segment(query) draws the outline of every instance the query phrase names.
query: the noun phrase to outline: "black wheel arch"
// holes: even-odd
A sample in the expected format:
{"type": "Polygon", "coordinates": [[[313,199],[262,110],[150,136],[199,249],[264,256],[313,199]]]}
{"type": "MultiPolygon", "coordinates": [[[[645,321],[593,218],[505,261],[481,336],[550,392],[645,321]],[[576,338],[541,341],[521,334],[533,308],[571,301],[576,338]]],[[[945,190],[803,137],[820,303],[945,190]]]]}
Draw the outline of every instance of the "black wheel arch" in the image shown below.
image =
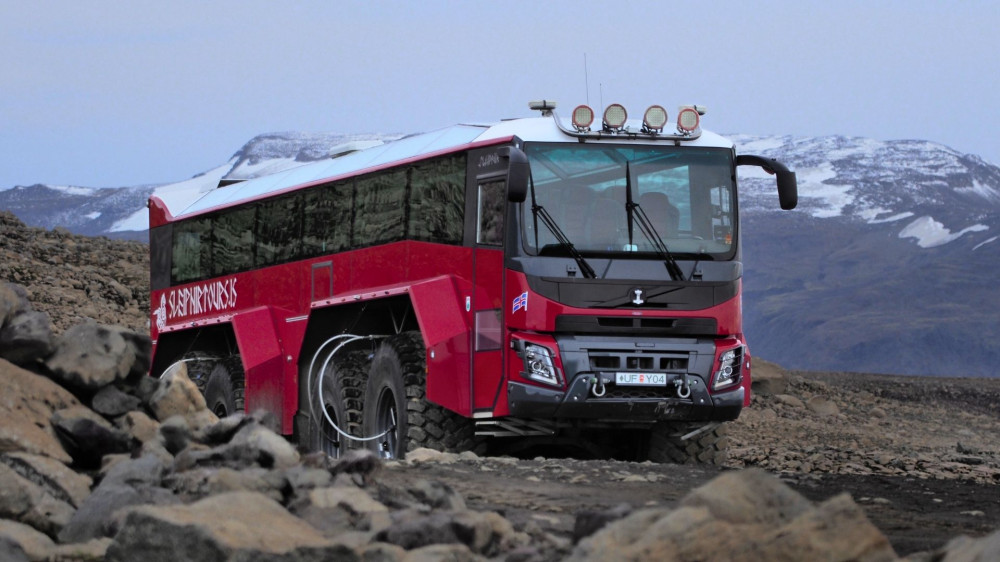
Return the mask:
{"type": "Polygon", "coordinates": [[[158,336],[155,355],[150,368],[150,375],[157,379],[169,367],[187,354],[193,352],[199,352],[220,357],[227,357],[239,354],[238,344],[231,324],[224,323],[216,325],[200,327],[162,334],[158,336]]]}

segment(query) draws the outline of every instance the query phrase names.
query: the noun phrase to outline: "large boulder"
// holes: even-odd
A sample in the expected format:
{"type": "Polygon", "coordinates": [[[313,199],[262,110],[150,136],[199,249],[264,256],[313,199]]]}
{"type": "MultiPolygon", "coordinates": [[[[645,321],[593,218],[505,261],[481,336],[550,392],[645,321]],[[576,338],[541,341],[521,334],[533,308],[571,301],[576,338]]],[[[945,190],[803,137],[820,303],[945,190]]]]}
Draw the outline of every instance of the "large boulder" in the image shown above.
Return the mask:
{"type": "Polygon", "coordinates": [[[19,365],[26,366],[31,365],[48,356],[52,349],[52,331],[49,317],[45,312],[28,311],[17,315],[0,328],[0,357],[19,365]]]}
{"type": "Polygon", "coordinates": [[[0,452],[14,452],[18,451],[50,457],[68,464],[73,460],[60,444],[50,421],[55,411],[82,405],[72,394],[48,378],[38,375],[0,359],[0,452]]]}
{"type": "MultiPolygon", "coordinates": [[[[425,514],[414,510],[403,510],[392,514],[392,525],[376,534],[375,539],[381,541],[397,545],[409,550],[436,544],[463,544],[475,553],[485,556],[495,556],[516,546],[521,538],[514,530],[511,523],[495,512],[481,512],[468,510],[452,511],[437,511],[425,514]]],[[[605,560],[615,559],[611,557],[605,560]]]]}
{"type": "Polygon", "coordinates": [[[85,469],[99,469],[104,455],[127,453],[131,450],[133,442],[129,434],[116,428],[101,416],[84,406],[76,406],[55,412],[51,421],[52,425],[64,448],[71,456],[75,465],[85,469]]]}
{"type": "Polygon", "coordinates": [[[180,365],[164,374],[159,380],[159,385],[149,400],[149,405],[156,419],[162,422],[173,416],[178,415],[182,416],[198,412],[207,408],[204,397],[188,376],[185,364],[180,365]]]}
{"type": "Polygon", "coordinates": [[[30,310],[31,307],[26,290],[22,286],[12,283],[5,283],[0,283],[0,328],[8,324],[8,322],[18,315],[30,310]]]}
{"type": "Polygon", "coordinates": [[[79,507],[85,499],[89,496],[93,482],[92,478],[84,474],[73,471],[63,463],[49,457],[20,452],[0,455],[0,462],[9,467],[22,477],[44,488],[52,496],[68,503],[75,507],[79,507]]]}
{"type": "Polygon", "coordinates": [[[580,542],[569,559],[579,561],[611,560],[632,561],[656,560],[661,561],[731,560],[755,561],[806,560],[877,562],[897,560],[896,556],[886,537],[868,521],[861,508],[844,494],[814,506],[775,478],[758,469],[726,473],[691,493],[681,501],[677,509],[648,509],[637,511],[580,542]]]}
{"type": "Polygon", "coordinates": [[[118,522],[118,513],[123,509],[131,506],[148,505],[169,505],[181,502],[170,491],[160,486],[166,467],[160,459],[152,454],[136,459],[121,460],[109,468],[100,484],[86,499],[58,535],[60,542],[67,543],[77,543],[112,535],[118,522]]]}
{"type": "Polygon", "coordinates": [[[391,522],[388,508],[374,499],[362,489],[352,486],[313,488],[289,508],[293,513],[309,523],[328,537],[333,538],[347,531],[357,530],[378,532],[387,529],[391,522]]]}
{"type": "MultiPolygon", "coordinates": [[[[14,545],[24,553],[26,560],[43,560],[48,556],[55,545],[51,538],[29,526],[15,521],[0,519],[0,539],[14,545]]],[[[0,547],[0,560],[10,561],[18,558],[5,556],[4,549],[0,547]]]]}
{"type": "Polygon", "coordinates": [[[147,562],[173,562],[177,560],[192,562],[213,562],[243,560],[359,560],[351,548],[330,541],[307,523],[292,515],[278,503],[261,494],[252,492],[232,492],[218,495],[187,505],[156,507],[143,506],[130,510],[107,552],[107,562],[130,562],[136,560],[147,562]]]}
{"type": "Polygon", "coordinates": [[[50,487],[37,484],[22,476],[13,469],[4,464],[0,464],[0,518],[21,522],[51,537],[55,537],[70,520],[76,510],[72,504],[58,493],[54,493],[50,487]]]}
{"type": "Polygon", "coordinates": [[[69,329],[56,340],[54,351],[45,363],[55,379],[65,386],[86,394],[91,394],[108,385],[142,375],[148,370],[151,345],[148,337],[133,333],[120,327],[91,324],[79,324],[69,329]]]}
{"type": "Polygon", "coordinates": [[[961,536],[951,540],[942,548],[928,556],[927,560],[947,562],[987,562],[1000,560],[1000,530],[981,538],[973,538],[966,536],[961,536]]]}

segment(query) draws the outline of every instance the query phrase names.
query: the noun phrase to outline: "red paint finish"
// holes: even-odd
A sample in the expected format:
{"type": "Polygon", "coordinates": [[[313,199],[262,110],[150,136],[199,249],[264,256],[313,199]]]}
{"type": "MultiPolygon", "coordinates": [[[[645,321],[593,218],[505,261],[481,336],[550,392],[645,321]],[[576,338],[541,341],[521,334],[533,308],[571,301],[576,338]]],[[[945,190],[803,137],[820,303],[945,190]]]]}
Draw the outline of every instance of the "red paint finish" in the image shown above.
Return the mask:
{"type": "Polygon", "coordinates": [[[469,282],[450,277],[441,277],[413,285],[410,292],[427,349],[427,386],[426,391],[428,399],[462,415],[471,416],[469,371],[470,359],[470,336],[472,315],[464,309],[464,298],[472,293],[469,282]]]}
{"type": "Polygon", "coordinates": [[[291,432],[294,407],[286,412],[285,396],[297,396],[297,381],[289,381],[284,372],[285,357],[280,345],[281,340],[275,326],[275,314],[281,312],[271,307],[259,307],[236,314],[231,321],[240,351],[245,375],[245,406],[248,414],[261,409],[274,413],[282,423],[282,431],[291,432]]]}
{"type": "MultiPolygon", "coordinates": [[[[476,248],[475,253],[475,263],[473,311],[497,312],[496,322],[500,324],[501,342],[494,348],[491,344],[475,351],[472,376],[473,398],[473,409],[478,410],[488,410],[492,412],[503,378],[503,355],[502,350],[506,348],[506,339],[502,338],[503,306],[502,282],[504,270],[502,250],[496,249],[476,248]]],[[[473,343],[477,340],[478,334],[472,333],[473,343]]]]}
{"type": "Polygon", "coordinates": [[[263,408],[279,415],[284,433],[291,433],[293,416],[298,407],[297,379],[300,362],[308,362],[312,357],[299,357],[311,310],[368,300],[410,295],[428,350],[428,399],[464,415],[472,415],[472,393],[470,381],[472,313],[465,310],[465,299],[472,296],[472,248],[407,241],[300,261],[173,287],[152,293],[151,338],[155,341],[163,334],[227,323],[232,324],[246,372],[246,403],[248,411],[263,408]],[[332,274],[333,295],[322,295],[317,286],[328,287],[332,274]]]}
{"type": "Polygon", "coordinates": [[[154,228],[168,223],[173,221],[173,217],[162,200],[154,195],[149,198],[147,205],[150,211],[149,218],[149,228],[154,228]]]}

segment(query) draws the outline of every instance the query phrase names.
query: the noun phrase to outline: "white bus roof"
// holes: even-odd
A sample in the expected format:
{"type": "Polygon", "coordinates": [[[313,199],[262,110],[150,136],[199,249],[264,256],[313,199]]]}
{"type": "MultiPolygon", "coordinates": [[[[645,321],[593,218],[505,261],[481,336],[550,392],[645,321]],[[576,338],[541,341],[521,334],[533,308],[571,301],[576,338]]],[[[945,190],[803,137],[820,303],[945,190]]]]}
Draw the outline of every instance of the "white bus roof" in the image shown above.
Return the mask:
{"type": "MultiPolygon", "coordinates": [[[[578,139],[562,132],[551,117],[536,117],[504,121],[490,125],[457,125],[431,132],[409,136],[389,143],[257,178],[214,189],[174,215],[176,219],[260,198],[301,185],[312,184],[347,176],[421,156],[461,149],[470,144],[514,137],[526,142],[561,142],[578,143],[578,139]]],[[[733,148],[733,142],[703,129],[699,138],[683,141],[685,146],[733,148]]],[[[654,144],[668,141],[652,141],[647,138],[628,139],[623,136],[594,142],[609,142],[631,144],[654,144]]],[[[638,131],[641,123],[629,121],[629,129],[638,131]]],[[[568,129],[569,123],[563,120],[568,129]]]]}

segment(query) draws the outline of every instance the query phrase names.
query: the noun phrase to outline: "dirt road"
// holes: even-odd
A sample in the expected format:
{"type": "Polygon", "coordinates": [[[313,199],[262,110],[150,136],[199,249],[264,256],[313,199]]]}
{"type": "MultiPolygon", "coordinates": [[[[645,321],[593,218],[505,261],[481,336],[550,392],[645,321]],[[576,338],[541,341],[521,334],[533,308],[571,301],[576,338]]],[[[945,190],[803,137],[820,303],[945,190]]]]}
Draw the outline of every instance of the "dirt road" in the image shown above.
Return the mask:
{"type": "Polygon", "coordinates": [[[671,506],[690,490],[711,480],[722,471],[757,466],[776,474],[792,488],[815,502],[846,492],[865,510],[868,518],[888,537],[899,556],[936,549],[958,535],[982,536],[1000,528],[1000,390],[1000,379],[920,378],[849,374],[789,373],[772,364],[755,361],[755,374],[760,374],[753,406],[729,426],[730,458],[727,468],[551,458],[517,459],[506,457],[478,458],[473,455],[445,456],[445,462],[389,463],[381,478],[394,485],[422,479],[443,481],[461,494],[471,508],[499,511],[521,529],[547,536],[552,560],[569,551],[578,514],[648,506],[671,506]]]}

